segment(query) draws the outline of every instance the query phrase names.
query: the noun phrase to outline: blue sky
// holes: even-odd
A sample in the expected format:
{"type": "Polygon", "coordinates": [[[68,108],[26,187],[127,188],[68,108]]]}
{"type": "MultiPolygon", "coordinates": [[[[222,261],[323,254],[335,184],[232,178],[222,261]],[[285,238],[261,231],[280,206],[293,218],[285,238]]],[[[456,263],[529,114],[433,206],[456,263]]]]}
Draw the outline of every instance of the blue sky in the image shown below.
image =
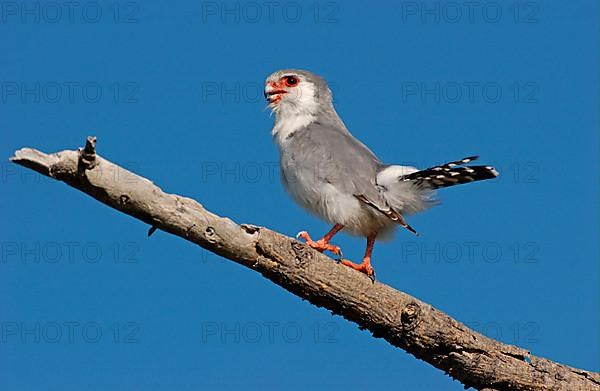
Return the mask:
{"type": "MultiPolygon", "coordinates": [[[[51,181],[7,162],[15,149],[28,145],[49,152],[80,147],[88,134],[98,136],[98,153],[154,181],[166,191],[194,197],[210,210],[240,222],[263,225],[290,235],[304,228],[316,236],[330,228],[296,206],[283,190],[276,171],[277,152],[270,136],[271,119],[260,94],[264,77],[279,68],[309,68],[331,81],[337,109],[351,131],[387,162],[427,166],[477,153],[501,172],[500,179],[441,191],[442,205],[408,220],[421,234],[420,238],[399,231],[393,241],[375,245],[373,264],[381,281],[422,299],[488,336],[529,349],[534,354],[588,370],[598,370],[598,11],[596,2],[483,2],[473,10],[457,2],[411,2],[281,2],[271,8],[263,2],[148,2],[82,2],[70,9],[61,2],[3,2],[0,18],[0,115],[2,170],[2,260],[0,264],[0,385],[3,390],[160,389],[238,388],[339,389],[383,388],[459,390],[463,387],[436,369],[358,329],[356,325],[304,302],[253,272],[161,231],[148,240],[146,226],[62,184],[51,181]]],[[[335,241],[351,259],[361,258],[365,240],[341,235],[335,241]]]]}

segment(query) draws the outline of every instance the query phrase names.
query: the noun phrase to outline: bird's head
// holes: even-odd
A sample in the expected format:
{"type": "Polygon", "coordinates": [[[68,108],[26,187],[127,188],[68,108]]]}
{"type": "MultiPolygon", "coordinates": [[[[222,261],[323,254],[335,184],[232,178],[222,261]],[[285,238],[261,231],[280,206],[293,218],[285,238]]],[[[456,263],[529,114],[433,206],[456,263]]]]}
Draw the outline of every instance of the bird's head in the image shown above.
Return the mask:
{"type": "Polygon", "coordinates": [[[265,80],[265,86],[264,95],[268,102],[269,108],[278,115],[286,116],[301,115],[316,115],[321,110],[331,107],[332,103],[332,96],[326,81],[322,78],[310,72],[302,70],[287,69],[274,72],[265,80]]]}

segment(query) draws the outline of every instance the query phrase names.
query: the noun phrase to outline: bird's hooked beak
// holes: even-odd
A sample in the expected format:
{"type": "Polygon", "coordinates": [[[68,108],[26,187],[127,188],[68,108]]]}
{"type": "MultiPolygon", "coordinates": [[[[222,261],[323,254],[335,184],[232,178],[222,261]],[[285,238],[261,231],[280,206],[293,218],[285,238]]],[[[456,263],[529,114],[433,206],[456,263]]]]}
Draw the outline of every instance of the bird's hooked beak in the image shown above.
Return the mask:
{"type": "Polygon", "coordinates": [[[270,104],[277,103],[282,99],[282,95],[288,92],[283,87],[283,83],[279,84],[273,81],[267,82],[265,87],[264,94],[265,98],[270,104]]]}

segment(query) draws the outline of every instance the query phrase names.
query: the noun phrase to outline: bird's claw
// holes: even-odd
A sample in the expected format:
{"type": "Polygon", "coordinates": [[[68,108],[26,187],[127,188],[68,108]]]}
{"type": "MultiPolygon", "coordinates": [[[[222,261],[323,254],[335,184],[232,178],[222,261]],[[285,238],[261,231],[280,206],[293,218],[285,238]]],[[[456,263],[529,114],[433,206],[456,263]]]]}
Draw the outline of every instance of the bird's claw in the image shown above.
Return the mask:
{"type": "Polygon", "coordinates": [[[375,272],[370,263],[367,263],[363,261],[363,263],[359,264],[357,264],[348,260],[342,258],[341,263],[342,264],[355,270],[367,275],[369,278],[373,283],[376,281],[375,276],[375,272]]]}
{"type": "Polygon", "coordinates": [[[338,246],[330,244],[323,239],[317,240],[318,241],[313,241],[307,231],[301,231],[297,233],[296,238],[299,239],[301,238],[305,240],[305,244],[314,249],[320,252],[324,252],[326,250],[331,252],[340,257],[344,257],[341,248],[338,246]]]}
{"type": "Polygon", "coordinates": [[[370,281],[374,284],[376,281],[375,272],[373,271],[374,272],[370,275],[367,276],[372,280],[370,281]]]}
{"type": "Polygon", "coordinates": [[[343,257],[343,254],[341,248],[338,246],[327,244],[326,245],[326,250],[327,250],[333,253],[341,258],[343,257]]]}

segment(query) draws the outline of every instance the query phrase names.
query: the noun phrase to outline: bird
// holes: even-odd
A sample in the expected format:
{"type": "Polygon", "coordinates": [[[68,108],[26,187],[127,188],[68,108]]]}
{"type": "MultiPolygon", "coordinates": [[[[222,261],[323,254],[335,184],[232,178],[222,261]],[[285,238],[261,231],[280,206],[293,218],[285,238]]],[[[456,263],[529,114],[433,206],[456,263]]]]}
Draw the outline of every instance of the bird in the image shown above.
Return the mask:
{"type": "Polygon", "coordinates": [[[337,255],[342,264],[367,275],[374,283],[376,274],[371,263],[372,252],[376,240],[389,238],[396,227],[400,226],[418,235],[417,231],[408,224],[404,216],[421,212],[439,203],[435,190],[441,188],[495,178],[500,174],[491,166],[468,165],[478,156],[472,156],[421,170],[415,167],[383,163],[370,149],[351,134],[334,108],[332,92],[325,79],[309,71],[297,69],[277,70],[266,78],[264,96],[274,117],[272,135],[279,152],[280,177],[285,189],[298,204],[311,213],[333,225],[332,229],[320,239],[314,241],[307,231],[300,231],[296,237],[304,239],[306,245],[320,252],[329,251],[337,255]],[[366,238],[366,249],[361,264],[343,258],[341,248],[331,243],[332,237],[342,230],[352,235],[366,238]]]}

